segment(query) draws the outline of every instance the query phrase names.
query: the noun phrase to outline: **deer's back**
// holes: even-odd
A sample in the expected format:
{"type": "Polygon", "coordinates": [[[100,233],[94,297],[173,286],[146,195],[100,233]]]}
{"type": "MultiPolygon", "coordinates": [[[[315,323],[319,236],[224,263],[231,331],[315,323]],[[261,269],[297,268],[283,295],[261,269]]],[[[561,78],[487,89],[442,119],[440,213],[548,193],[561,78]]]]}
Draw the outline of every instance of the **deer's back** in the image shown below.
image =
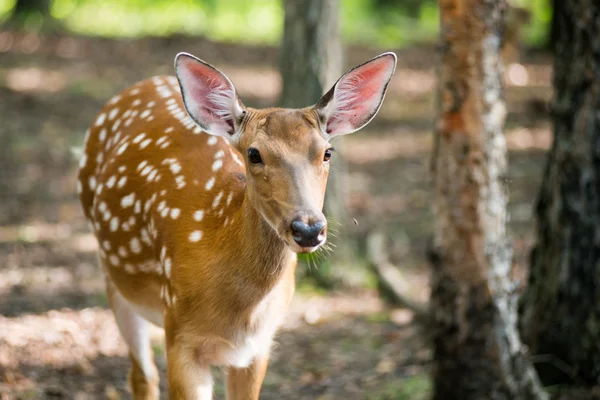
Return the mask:
{"type": "Polygon", "coordinates": [[[227,228],[242,203],[245,184],[244,168],[241,156],[225,140],[203,133],[186,113],[176,79],[172,77],[156,77],[141,82],[113,97],[99,113],[88,132],[80,168],[78,186],[85,215],[90,222],[101,247],[100,255],[111,276],[125,295],[160,309],[160,299],[155,295],[158,290],[170,302],[177,301],[169,290],[171,258],[184,253],[181,249],[192,246],[201,254],[203,246],[211,246],[211,237],[227,228]],[[136,279],[120,279],[127,274],[136,274],[136,279]]]}

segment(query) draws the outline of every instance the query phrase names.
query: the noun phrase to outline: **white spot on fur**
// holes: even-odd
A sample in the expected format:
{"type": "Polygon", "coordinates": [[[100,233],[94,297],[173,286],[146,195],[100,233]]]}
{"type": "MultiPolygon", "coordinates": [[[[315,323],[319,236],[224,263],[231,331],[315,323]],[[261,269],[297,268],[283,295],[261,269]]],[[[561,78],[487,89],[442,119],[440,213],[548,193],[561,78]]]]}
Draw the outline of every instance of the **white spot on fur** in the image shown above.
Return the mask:
{"type": "Polygon", "coordinates": [[[135,193],[132,192],[132,193],[126,196],[122,197],[121,202],[121,206],[122,208],[126,208],[132,206],[134,203],[135,197],[135,193]]]}
{"type": "Polygon", "coordinates": [[[198,230],[191,232],[191,234],[189,236],[189,241],[192,242],[197,242],[201,240],[202,238],[203,232],[199,230],[198,230]]]}
{"type": "Polygon", "coordinates": [[[120,262],[120,260],[118,256],[114,254],[111,254],[109,257],[109,259],[110,263],[114,266],[118,266],[120,262]]]}
{"type": "Polygon", "coordinates": [[[127,177],[126,176],[122,176],[119,180],[117,184],[118,189],[119,188],[123,188],[126,183],[127,179],[127,177]]]}
{"type": "Polygon", "coordinates": [[[205,185],[205,189],[208,191],[209,190],[211,190],[215,183],[215,177],[211,177],[207,182],[205,185]]]}
{"type": "Polygon", "coordinates": [[[106,115],[105,113],[101,113],[97,118],[95,122],[95,125],[98,126],[102,125],[105,121],[106,119],[106,115]]]}
{"type": "Polygon", "coordinates": [[[149,174],[147,178],[148,182],[151,182],[154,178],[158,172],[158,170],[157,169],[153,169],[149,174]]]}
{"type": "Polygon", "coordinates": [[[141,244],[139,239],[137,237],[133,237],[130,241],[130,243],[129,243],[131,251],[135,254],[140,254],[142,250],[141,244]]]}
{"type": "Polygon", "coordinates": [[[87,154],[85,153],[83,153],[80,159],[79,166],[80,168],[84,168],[87,162],[87,154]]]}
{"type": "Polygon", "coordinates": [[[167,279],[170,279],[172,263],[171,258],[167,257],[166,259],[165,257],[164,265],[165,275],[167,279]]]}
{"type": "Polygon", "coordinates": [[[106,182],[106,186],[109,188],[111,188],[115,185],[116,181],[116,176],[112,175],[106,182]]]}
{"type": "Polygon", "coordinates": [[[123,153],[127,148],[129,144],[130,143],[126,142],[122,144],[117,151],[117,155],[119,155],[123,153]]]}
{"type": "Polygon", "coordinates": [[[215,172],[219,170],[222,166],[223,165],[223,161],[221,159],[217,159],[213,164],[212,167],[213,172],[215,172]]]}
{"type": "Polygon", "coordinates": [[[212,204],[213,209],[214,209],[218,206],[223,195],[224,194],[223,191],[220,191],[215,197],[212,204]]]}
{"type": "Polygon", "coordinates": [[[194,220],[198,221],[198,222],[202,220],[204,215],[204,211],[202,210],[197,210],[193,215],[194,220]]]}
{"type": "Polygon", "coordinates": [[[146,133],[142,133],[138,134],[133,140],[133,143],[139,143],[146,135],[146,133]]]}
{"type": "Polygon", "coordinates": [[[114,108],[109,112],[108,117],[109,120],[113,120],[117,115],[119,111],[119,109],[118,108],[114,108]]]}
{"type": "Polygon", "coordinates": [[[144,167],[140,173],[141,176],[144,176],[148,174],[153,168],[152,166],[148,165],[144,167]]]}
{"type": "Polygon", "coordinates": [[[240,159],[238,155],[231,149],[230,148],[230,153],[235,162],[241,166],[244,166],[244,164],[240,159]]]}
{"type": "Polygon", "coordinates": [[[178,174],[181,170],[181,165],[178,163],[174,163],[170,165],[170,170],[171,170],[173,174],[178,174]]]}
{"type": "Polygon", "coordinates": [[[147,139],[142,142],[141,142],[139,147],[141,148],[139,149],[143,149],[149,145],[152,141],[152,139],[147,139]]]}
{"type": "Polygon", "coordinates": [[[111,232],[115,232],[118,230],[119,226],[119,220],[116,216],[112,218],[110,222],[110,230],[111,232]]]}
{"type": "Polygon", "coordinates": [[[180,213],[180,209],[178,208],[174,208],[170,210],[170,215],[172,219],[177,219],[179,217],[180,213]]]}
{"type": "Polygon", "coordinates": [[[117,103],[121,98],[121,95],[115,95],[117,96],[113,96],[109,102],[109,104],[113,105],[117,103]]]}
{"type": "Polygon", "coordinates": [[[125,247],[121,246],[120,248],[119,246],[118,253],[120,257],[126,258],[128,255],[127,249],[125,247]]]}

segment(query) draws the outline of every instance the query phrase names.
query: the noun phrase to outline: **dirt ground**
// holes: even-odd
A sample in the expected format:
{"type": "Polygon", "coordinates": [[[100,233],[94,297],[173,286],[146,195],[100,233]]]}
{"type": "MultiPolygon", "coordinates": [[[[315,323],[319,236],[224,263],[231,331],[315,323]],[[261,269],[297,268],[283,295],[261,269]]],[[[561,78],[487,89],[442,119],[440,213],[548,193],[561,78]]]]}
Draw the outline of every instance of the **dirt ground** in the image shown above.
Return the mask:
{"type": "MultiPolygon", "coordinates": [[[[67,36],[41,37],[0,31],[0,399],[103,398],[129,398],[125,382],[129,361],[108,307],[95,257],[96,244],[85,224],[75,193],[77,155],[88,124],[107,98],[131,83],[154,74],[172,74],[172,59],[178,51],[188,51],[218,66],[232,78],[247,106],[275,105],[281,84],[277,72],[278,54],[275,48],[219,44],[196,38],[144,39],[118,41],[67,36]]],[[[327,293],[306,289],[303,281],[274,352],[261,399],[426,399],[430,392],[428,335],[412,319],[411,313],[385,306],[373,290],[361,289],[327,293]]],[[[345,139],[343,152],[349,164],[343,194],[349,210],[349,221],[341,221],[362,253],[365,238],[374,229],[386,232],[391,258],[411,283],[414,295],[426,300],[428,267],[424,256],[431,230],[429,160],[434,122],[435,52],[433,46],[399,50],[399,67],[381,112],[368,128],[345,139]]],[[[517,278],[524,279],[534,228],[532,213],[544,163],[544,153],[551,143],[547,106],[551,93],[551,69],[547,56],[530,55],[506,69],[508,113],[507,132],[511,167],[506,181],[511,192],[510,231],[513,237],[517,278]]],[[[346,54],[348,67],[378,54],[378,49],[350,48],[346,54]]],[[[164,355],[158,332],[155,349],[164,382],[164,355]]],[[[221,378],[215,392],[223,398],[221,378]]]]}

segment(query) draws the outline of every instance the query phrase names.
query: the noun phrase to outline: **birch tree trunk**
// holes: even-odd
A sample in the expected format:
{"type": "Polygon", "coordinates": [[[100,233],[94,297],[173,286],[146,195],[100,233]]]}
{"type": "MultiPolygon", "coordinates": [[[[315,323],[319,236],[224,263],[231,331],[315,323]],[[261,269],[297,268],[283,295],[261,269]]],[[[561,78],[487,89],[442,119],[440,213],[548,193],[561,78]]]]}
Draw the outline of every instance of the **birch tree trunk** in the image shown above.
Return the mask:
{"type": "MultiPolygon", "coordinates": [[[[342,73],[341,66],[341,48],[339,30],[339,0],[284,0],[285,14],[284,32],[281,50],[280,67],[283,80],[283,91],[280,101],[281,107],[302,108],[316,103],[324,93],[330,89],[342,73]]],[[[332,160],[332,166],[328,183],[324,207],[332,233],[337,232],[338,237],[343,235],[344,226],[347,222],[347,218],[343,193],[346,165],[343,158],[343,138],[336,138],[334,145],[336,152],[332,160]]],[[[344,247],[345,240],[338,240],[335,260],[350,259],[350,247],[344,247]]],[[[313,275],[324,274],[322,267],[320,271],[312,271],[313,275]]],[[[335,239],[331,234],[330,241],[335,239]]]]}
{"type": "Polygon", "coordinates": [[[554,77],[555,97],[553,105],[554,141],[548,157],[537,205],[537,243],[531,254],[531,271],[527,290],[522,300],[522,331],[525,339],[540,362],[536,365],[543,381],[555,384],[571,384],[600,387],[600,3],[590,0],[562,1],[560,12],[555,14],[556,41],[554,45],[554,77]]]}
{"type": "Polygon", "coordinates": [[[516,300],[511,279],[511,249],[506,233],[506,215],[507,193],[503,180],[506,170],[506,147],[503,132],[505,113],[500,55],[503,14],[506,5],[504,0],[439,0],[441,20],[441,66],[440,70],[439,115],[432,166],[435,189],[434,214],[435,218],[433,243],[431,251],[432,273],[431,309],[434,334],[434,399],[444,400],[493,399],[544,399],[545,395],[540,388],[534,369],[528,363],[517,332],[516,300]]]}

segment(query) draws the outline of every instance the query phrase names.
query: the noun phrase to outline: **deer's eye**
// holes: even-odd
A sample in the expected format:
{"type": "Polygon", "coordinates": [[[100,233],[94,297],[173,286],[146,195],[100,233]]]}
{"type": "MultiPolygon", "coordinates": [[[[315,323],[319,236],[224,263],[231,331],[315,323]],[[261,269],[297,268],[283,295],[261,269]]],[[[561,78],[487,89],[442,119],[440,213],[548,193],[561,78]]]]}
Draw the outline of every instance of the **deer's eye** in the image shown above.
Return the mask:
{"type": "Polygon", "coordinates": [[[251,163],[256,164],[262,163],[262,159],[259,150],[255,148],[249,148],[248,151],[248,158],[251,163]]]}
{"type": "Polygon", "coordinates": [[[331,158],[332,154],[332,152],[335,150],[332,148],[330,148],[326,150],[324,154],[324,159],[323,157],[324,162],[329,162],[331,158]]]}

